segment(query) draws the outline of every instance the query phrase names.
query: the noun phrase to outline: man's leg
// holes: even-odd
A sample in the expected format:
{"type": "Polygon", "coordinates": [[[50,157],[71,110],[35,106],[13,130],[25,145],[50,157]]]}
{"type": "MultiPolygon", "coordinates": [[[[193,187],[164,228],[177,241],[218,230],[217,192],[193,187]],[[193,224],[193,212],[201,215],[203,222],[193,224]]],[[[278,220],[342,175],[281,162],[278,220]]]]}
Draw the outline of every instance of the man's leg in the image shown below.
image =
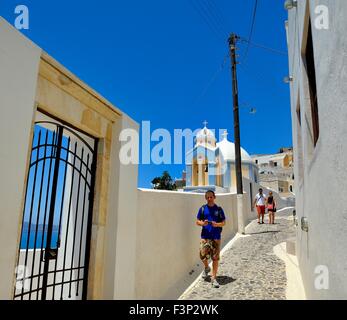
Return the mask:
{"type": "Polygon", "coordinates": [[[261,213],[262,219],[262,223],[264,223],[265,208],[265,206],[261,206],[261,213]]]}
{"type": "Polygon", "coordinates": [[[218,260],[213,260],[213,265],[212,274],[212,278],[213,278],[215,279],[217,275],[218,268],[219,262],[218,260]]]}
{"type": "Polygon", "coordinates": [[[258,219],[258,223],[260,223],[260,207],[258,206],[256,206],[258,219]]]}
{"type": "Polygon", "coordinates": [[[200,258],[204,265],[203,277],[204,279],[208,277],[209,272],[211,271],[209,266],[208,263],[210,253],[208,247],[208,241],[204,239],[201,239],[200,244],[200,250],[199,254],[200,258]]]}
{"type": "Polygon", "coordinates": [[[220,247],[220,240],[214,240],[213,243],[212,255],[213,265],[211,282],[213,287],[218,288],[219,286],[219,284],[216,279],[217,275],[218,267],[219,263],[220,247]]]}

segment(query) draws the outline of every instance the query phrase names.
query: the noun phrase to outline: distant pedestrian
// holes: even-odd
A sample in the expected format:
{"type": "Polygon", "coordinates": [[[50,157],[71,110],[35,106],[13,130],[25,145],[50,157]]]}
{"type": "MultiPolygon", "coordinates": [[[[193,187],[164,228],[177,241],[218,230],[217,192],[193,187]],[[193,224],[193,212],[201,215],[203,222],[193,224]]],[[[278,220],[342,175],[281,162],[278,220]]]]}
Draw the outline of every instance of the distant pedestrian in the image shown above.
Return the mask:
{"type": "Polygon", "coordinates": [[[225,215],[223,209],[215,204],[216,197],[214,191],[209,190],[205,193],[205,197],[207,204],[203,205],[199,210],[197,216],[196,224],[202,227],[200,245],[200,256],[205,268],[203,274],[204,280],[208,277],[211,270],[209,266],[209,259],[211,258],[213,262],[212,265],[213,265],[211,281],[213,287],[218,288],[219,284],[216,279],[218,267],[218,263],[220,258],[220,253],[221,237],[222,227],[225,226],[225,215]]]}
{"type": "Polygon", "coordinates": [[[277,211],[276,207],[276,203],[274,197],[273,198],[273,193],[270,191],[266,202],[269,215],[269,222],[270,224],[274,224],[275,214],[276,210],[277,211]]]}
{"type": "Polygon", "coordinates": [[[261,223],[264,224],[264,218],[266,202],[266,197],[263,193],[263,189],[261,188],[260,187],[259,191],[254,200],[254,205],[257,209],[258,219],[258,224],[260,224],[260,216],[262,217],[262,221],[261,223]]]}

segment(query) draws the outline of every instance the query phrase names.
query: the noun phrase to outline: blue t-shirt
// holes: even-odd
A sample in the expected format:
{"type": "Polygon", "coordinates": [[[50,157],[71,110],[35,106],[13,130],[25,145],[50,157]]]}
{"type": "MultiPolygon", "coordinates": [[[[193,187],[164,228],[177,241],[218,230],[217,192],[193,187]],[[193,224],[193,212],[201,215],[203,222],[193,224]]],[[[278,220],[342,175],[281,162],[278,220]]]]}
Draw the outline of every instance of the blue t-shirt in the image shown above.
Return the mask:
{"type": "MultiPolygon", "coordinates": [[[[207,206],[209,205],[204,205],[204,215],[203,219],[202,218],[202,208],[200,208],[197,215],[197,219],[199,220],[203,220],[214,221],[219,223],[225,220],[225,215],[223,209],[215,205],[212,207],[207,206]]],[[[220,240],[221,238],[222,227],[213,227],[211,223],[206,226],[202,226],[201,238],[204,239],[220,240]]]]}

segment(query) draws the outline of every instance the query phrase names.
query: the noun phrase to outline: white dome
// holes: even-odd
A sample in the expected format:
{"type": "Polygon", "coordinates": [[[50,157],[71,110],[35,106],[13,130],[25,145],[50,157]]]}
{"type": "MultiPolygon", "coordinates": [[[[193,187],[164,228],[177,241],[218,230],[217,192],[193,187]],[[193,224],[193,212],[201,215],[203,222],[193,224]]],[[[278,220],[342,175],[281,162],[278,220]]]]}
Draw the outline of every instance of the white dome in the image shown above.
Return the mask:
{"type": "MultiPolygon", "coordinates": [[[[228,134],[224,133],[224,137],[222,141],[216,144],[218,149],[219,147],[220,153],[223,157],[224,161],[225,160],[235,161],[235,144],[227,140],[226,135],[228,134]]],[[[244,161],[248,162],[252,162],[252,159],[248,153],[241,147],[241,160],[244,161]]]]}

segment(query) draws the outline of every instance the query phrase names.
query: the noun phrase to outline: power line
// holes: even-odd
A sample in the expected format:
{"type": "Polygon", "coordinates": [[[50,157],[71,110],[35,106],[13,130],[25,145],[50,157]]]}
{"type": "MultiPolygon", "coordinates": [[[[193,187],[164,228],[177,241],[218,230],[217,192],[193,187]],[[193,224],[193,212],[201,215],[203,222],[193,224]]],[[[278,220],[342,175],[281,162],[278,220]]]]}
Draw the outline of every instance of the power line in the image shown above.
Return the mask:
{"type": "Polygon", "coordinates": [[[201,99],[204,97],[208,90],[216,80],[224,68],[228,60],[229,54],[228,52],[224,58],[221,64],[214,73],[201,93],[195,100],[193,104],[194,105],[201,99]]]}
{"type": "Polygon", "coordinates": [[[219,10],[214,1],[210,0],[205,0],[206,6],[211,14],[211,17],[215,20],[221,31],[221,32],[227,36],[229,33],[228,29],[226,26],[223,16],[221,15],[219,10]]]}
{"type": "Polygon", "coordinates": [[[240,38],[241,43],[242,42],[245,42],[255,47],[259,47],[260,48],[268,51],[274,53],[285,56],[289,55],[287,53],[287,52],[276,49],[269,47],[268,47],[264,45],[252,42],[244,38],[240,38]]]}
{"type": "Polygon", "coordinates": [[[214,25],[211,21],[211,19],[207,11],[207,14],[205,10],[200,6],[199,7],[199,2],[196,2],[193,0],[188,1],[190,2],[192,6],[199,15],[204,21],[209,28],[216,36],[218,38],[222,40],[224,40],[222,35],[221,35],[219,30],[214,25]]]}
{"type": "Polygon", "coordinates": [[[240,64],[239,65],[240,67],[243,72],[248,76],[254,80],[257,79],[258,83],[264,84],[270,80],[268,79],[264,79],[266,78],[262,75],[258,73],[257,74],[253,68],[252,71],[252,75],[245,66],[246,65],[240,64]]]}
{"type": "Polygon", "coordinates": [[[225,19],[223,14],[219,7],[219,5],[218,7],[214,0],[208,0],[212,6],[215,10],[217,14],[218,17],[219,15],[220,20],[227,31],[227,33],[229,33],[228,28],[228,26],[225,19]]]}
{"type": "Polygon", "coordinates": [[[251,23],[250,34],[249,32],[248,43],[246,50],[243,60],[243,62],[245,61],[248,55],[250,45],[253,33],[255,21],[257,10],[258,0],[255,0],[253,12],[251,23]]]}
{"type": "Polygon", "coordinates": [[[199,0],[201,1],[196,0],[198,1],[196,2],[201,9],[206,15],[209,20],[214,26],[219,34],[223,37],[223,33],[224,33],[221,27],[218,23],[218,19],[212,14],[208,7],[208,3],[204,2],[204,0],[199,0]]]}
{"type": "MultiPolygon", "coordinates": [[[[272,85],[274,85],[274,79],[264,78],[266,77],[262,74],[255,72],[254,68],[253,70],[252,68],[252,72],[248,72],[248,69],[243,64],[239,64],[241,72],[242,70],[244,74],[253,81],[254,81],[254,84],[260,85],[266,88],[266,92],[268,92],[268,89],[271,88],[272,85]]],[[[278,99],[279,97],[278,92],[279,91],[275,90],[270,92],[272,96],[275,95],[278,99]]],[[[278,83],[278,81],[275,82],[278,83]]]]}

